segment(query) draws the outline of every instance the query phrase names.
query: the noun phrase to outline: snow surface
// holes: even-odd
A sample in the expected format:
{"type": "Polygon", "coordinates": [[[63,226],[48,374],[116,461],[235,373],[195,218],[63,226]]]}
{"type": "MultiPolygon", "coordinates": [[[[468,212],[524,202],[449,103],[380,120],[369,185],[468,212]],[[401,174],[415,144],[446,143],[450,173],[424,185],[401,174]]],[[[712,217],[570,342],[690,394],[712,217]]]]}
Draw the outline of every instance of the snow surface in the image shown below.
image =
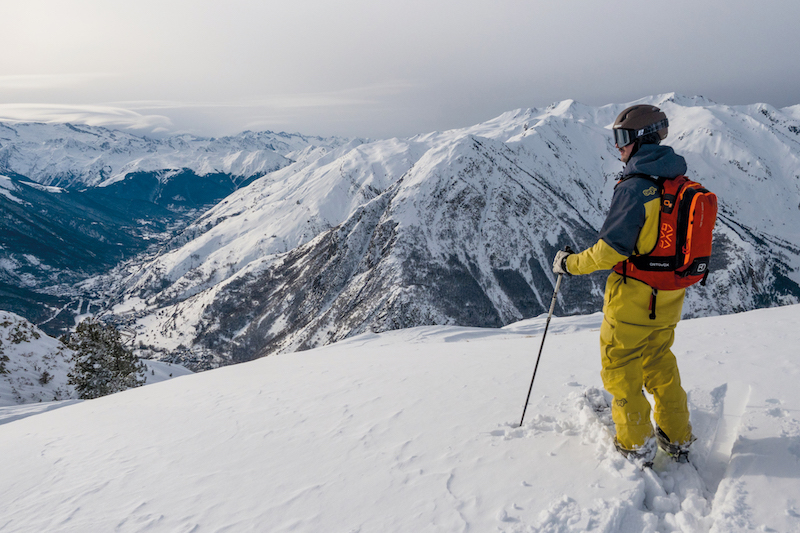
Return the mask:
{"type": "Polygon", "coordinates": [[[675,465],[659,455],[654,471],[640,471],[614,451],[610,432],[583,398],[584,391],[600,385],[597,341],[601,315],[552,319],[524,426],[517,428],[545,322],[542,316],[496,330],[435,326],[364,335],[306,352],[277,355],[54,409],[0,425],[0,454],[4,464],[0,484],[0,530],[7,532],[52,531],[255,531],[350,532],[499,531],[510,532],[799,531],[800,523],[800,436],[798,334],[799,305],[680,322],[675,345],[697,437],[692,465],[675,465]]]}
{"type": "Polygon", "coordinates": [[[11,191],[15,191],[16,187],[13,182],[10,178],[6,176],[0,175],[0,194],[6,197],[10,200],[16,203],[24,204],[24,201],[17,197],[13,195],[11,191]]]}
{"type": "MultiPolygon", "coordinates": [[[[0,310],[0,364],[7,370],[0,373],[0,413],[3,407],[39,402],[50,402],[58,400],[67,400],[75,397],[74,389],[67,383],[70,366],[69,360],[74,352],[57,340],[47,335],[28,321],[16,314],[0,310]]],[[[5,414],[0,414],[0,421],[4,418],[5,414]]]]}

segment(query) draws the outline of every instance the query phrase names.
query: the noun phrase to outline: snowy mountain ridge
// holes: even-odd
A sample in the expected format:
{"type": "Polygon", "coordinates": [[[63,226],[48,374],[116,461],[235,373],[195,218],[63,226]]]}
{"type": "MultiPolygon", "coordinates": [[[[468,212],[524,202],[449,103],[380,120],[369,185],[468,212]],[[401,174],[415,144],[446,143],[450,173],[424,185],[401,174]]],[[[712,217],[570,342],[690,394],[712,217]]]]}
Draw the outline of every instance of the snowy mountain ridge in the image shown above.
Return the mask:
{"type": "MultiPolygon", "coordinates": [[[[608,130],[626,103],[595,108],[567,100],[544,109],[516,110],[474,127],[397,139],[347,144],[276,171],[235,192],[193,224],[179,244],[132,275],[114,313],[139,331],[138,343],[167,352],[181,346],[197,354],[199,366],[241,361],[267,354],[313,347],[367,331],[381,331],[427,324],[451,324],[498,327],[545,311],[555,283],[549,266],[555,251],[567,244],[579,250],[596,241],[621,165],[608,130]]],[[[721,314],[800,301],[800,123],[792,110],[778,110],[762,104],[733,107],[667,93],[635,102],[659,104],[671,119],[668,143],[687,159],[690,173],[720,197],[720,214],[709,286],[691,288],[685,308],[686,317],[721,314]]],[[[557,314],[589,313],[600,309],[605,274],[599,273],[565,282],[557,314]]]]}
{"type": "Polygon", "coordinates": [[[0,266],[0,296],[4,309],[27,317],[53,335],[61,335],[74,325],[75,317],[103,304],[94,302],[96,291],[76,288],[75,284],[103,273],[143,252],[152,253],[209,207],[260,176],[287,165],[315,159],[335,147],[352,141],[272,132],[244,132],[236,136],[211,139],[183,135],[154,139],[98,127],[63,124],[5,124],[0,124],[0,266]]]}
{"type": "Polygon", "coordinates": [[[64,124],[16,123],[0,123],[0,173],[18,174],[38,183],[69,188],[80,188],[109,185],[123,179],[130,173],[189,169],[201,176],[211,173],[222,173],[237,177],[247,177],[266,174],[289,164],[294,153],[305,149],[310,145],[330,147],[345,143],[345,139],[317,137],[283,133],[246,131],[238,135],[218,138],[206,138],[185,134],[156,139],[96,126],[64,124]]]}

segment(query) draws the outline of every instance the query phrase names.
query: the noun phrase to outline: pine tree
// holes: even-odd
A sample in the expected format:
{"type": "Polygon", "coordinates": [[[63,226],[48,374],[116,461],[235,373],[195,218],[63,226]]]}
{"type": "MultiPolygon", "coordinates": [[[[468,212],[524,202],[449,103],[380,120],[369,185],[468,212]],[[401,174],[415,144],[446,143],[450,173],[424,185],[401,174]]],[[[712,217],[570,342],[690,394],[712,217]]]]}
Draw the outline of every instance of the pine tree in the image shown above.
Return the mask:
{"type": "Polygon", "coordinates": [[[74,385],[80,399],[93,399],[145,384],[145,374],[146,368],[131,351],[122,344],[119,332],[111,325],[104,325],[93,319],[86,319],[77,326],[75,333],[61,338],[63,343],[75,352],[72,360],[73,366],[68,375],[68,383],[74,385]]]}

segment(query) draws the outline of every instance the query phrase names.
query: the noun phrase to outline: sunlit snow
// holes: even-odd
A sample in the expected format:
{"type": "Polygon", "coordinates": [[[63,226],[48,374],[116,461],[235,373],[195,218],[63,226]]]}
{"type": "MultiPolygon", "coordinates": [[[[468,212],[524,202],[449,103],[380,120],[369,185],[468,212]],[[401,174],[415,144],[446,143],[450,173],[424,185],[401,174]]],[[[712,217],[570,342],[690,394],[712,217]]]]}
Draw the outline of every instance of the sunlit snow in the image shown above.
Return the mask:
{"type": "Polygon", "coordinates": [[[601,315],[552,319],[524,426],[518,424],[545,320],[542,316],[500,329],[426,327],[361,336],[310,351],[273,356],[62,407],[0,424],[0,454],[4,464],[0,484],[0,530],[7,532],[52,531],[249,531],[358,532],[461,531],[543,532],[794,531],[800,528],[800,444],[798,329],[800,305],[685,321],[678,325],[675,347],[697,437],[691,465],[677,465],[659,455],[653,471],[640,471],[614,451],[610,432],[584,401],[584,391],[601,387],[598,336],[601,315]]]}

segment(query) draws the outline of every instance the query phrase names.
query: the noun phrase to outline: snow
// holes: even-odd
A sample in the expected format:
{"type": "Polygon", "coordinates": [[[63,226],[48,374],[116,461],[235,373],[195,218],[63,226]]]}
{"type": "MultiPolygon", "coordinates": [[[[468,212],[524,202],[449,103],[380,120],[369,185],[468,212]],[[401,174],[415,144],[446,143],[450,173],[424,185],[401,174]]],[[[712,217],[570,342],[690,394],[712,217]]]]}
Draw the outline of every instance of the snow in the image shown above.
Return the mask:
{"type": "MultiPolygon", "coordinates": [[[[72,386],[68,384],[68,373],[71,369],[71,359],[74,352],[58,340],[48,335],[25,319],[13,313],[0,310],[0,368],[4,368],[5,372],[0,371],[0,424],[33,414],[50,410],[56,406],[68,405],[74,401],[76,394],[72,386]]],[[[147,368],[144,383],[148,385],[193,373],[182,366],[158,361],[142,360],[147,368]]]]}
{"type": "MultiPolygon", "coordinates": [[[[124,179],[127,174],[138,171],[159,173],[162,179],[168,179],[170,171],[189,168],[199,176],[220,172],[239,177],[247,177],[268,173],[292,162],[284,155],[305,149],[312,145],[330,147],[346,143],[348,139],[311,137],[294,134],[263,132],[244,132],[233,137],[205,138],[186,134],[156,139],[89,125],[26,123],[0,123],[0,146],[6,171],[13,171],[46,186],[55,184],[73,188],[105,186],[124,179]]],[[[45,190],[57,193],[60,189],[53,187],[45,190]]]]}
{"type": "Polygon", "coordinates": [[[0,484],[0,530],[5,532],[40,531],[340,531],[344,532],[467,531],[541,532],[796,531],[800,528],[800,432],[797,347],[800,306],[796,305],[733,315],[686,320],[678,324],[675,347],[697,437],[692,465],[677,465],[659,455],[654,470],[640,471],[614,451],[609,429],[588,405],[582,393],[601,386],[597,342],[600,315],[552,319],[524,426],[517,428],[545,321],[543,316],[496,329],[431,326],[360,336],[309,351],[274,356],[164,382],[89,401],[69,403],[0,425],[0,455],[5,462],[0,484]]]}
{"type": "Polygon", "coordinates": [[[149,360],[143,359],[142,361],[145,365],[147,369],[145,376],[146,380],[144,384],[148,385],[157,383],[178,377],[192,374],[194,373],[180,365],[168,363],[160,361],[149,360]]]}
{"type": "Polygon", "coordinates": [[[25,202],[12,194],[11,191],[15,191],[16,188],[12,180],[6,176],[0,175],[0,194],[12,201],[19,204],[24,204],[25,202]]]}
{"type": "Polygon", "coordinates": [[[49,336],[26,320],[12,313],[0,310],[0,364],[6,371],[0,373],[0,411],[4,407],[27,403],[66,400],[74,397],[74,390],[67,383],[67,374],[69,370],[69,360],[73,352],[56,339],[49,336]]]}
{"type": "Polygon", "coordinates": [[[800,104],[792,106],[783,108],[780,110],[787,115],[792,116],[795,120],[800,120],[800,104]]]}
{"type": "Polygon", "coordinates": [[[58,194],[64,193],[65,189],[58,187],[41,185],[41,184],[25,181],[21,181],[21,183],[37,190],[58,194]]]}

